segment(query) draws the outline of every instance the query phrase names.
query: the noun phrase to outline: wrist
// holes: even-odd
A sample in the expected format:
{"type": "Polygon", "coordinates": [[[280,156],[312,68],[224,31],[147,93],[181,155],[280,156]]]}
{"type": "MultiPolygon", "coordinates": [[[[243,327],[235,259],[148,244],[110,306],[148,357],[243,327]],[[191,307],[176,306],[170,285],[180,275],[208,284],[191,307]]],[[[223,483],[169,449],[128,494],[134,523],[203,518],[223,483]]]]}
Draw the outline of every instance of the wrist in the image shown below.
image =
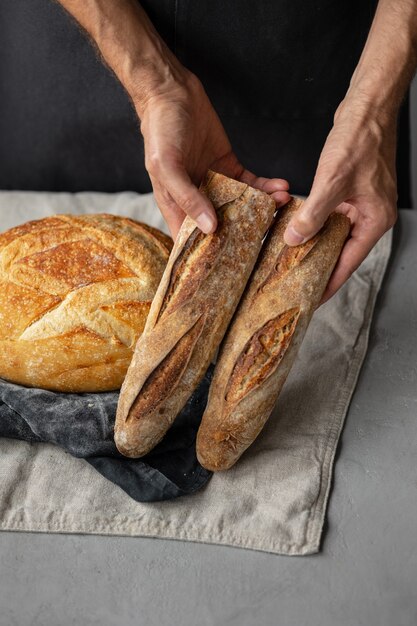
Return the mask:
{"type": "Polygon", "coordinates": [[[185,91],[192,75],[172,54],[155,54],[139,55],[130,65],[121,82],[129,93],[139,117],[142,117],[150,100],[164,95],[185,91]]]}
{"type": "Polygon", "coordinates": [[[336,111],[334,117],[334,123],[342,123],[346,121],[354,127],[362,127],[366,125],[373,124],[385,129],[396,126],[400,103],[392,101],[384,104],[369,90],[351,86],[336,111]]]}

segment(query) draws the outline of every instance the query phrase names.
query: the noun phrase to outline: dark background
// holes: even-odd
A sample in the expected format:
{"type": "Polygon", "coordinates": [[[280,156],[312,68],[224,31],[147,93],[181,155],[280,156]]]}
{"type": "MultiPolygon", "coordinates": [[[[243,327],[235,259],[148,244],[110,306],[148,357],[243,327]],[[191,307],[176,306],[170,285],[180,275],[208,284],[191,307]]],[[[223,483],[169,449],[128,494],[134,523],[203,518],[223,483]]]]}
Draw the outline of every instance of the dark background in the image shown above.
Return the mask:
{"type": "MultiPolygon", "coordinates": [[[[200,76],[222,119],[234,148],[245,165],[260,174],[288,177],[293,193],[308,194],[322,145],[331,126],[333,113],[345,90],[362,48],[372,14],[373,0],[311,2],[304,5],[314,7],[300,14],[299,5],[291,0],[277,2],[240,0],[236,12],[236,3],[213,0],[209,3],[186,0],[143,0],[143,4],[165,38],[182,61],[200,76]],[[278,23],[288,37],[288,29],[281,18],[282,14],[296,27],[289,40],[275,46],[278,23]],[[283,85],[271,90],[263,77],[279,64],[283,85]],[[327,29],[340,41],[348,40],[343,51],[330,40],[317,46],[317,41],[327,29]],[[256,25],[267,21],[263,13],[266,6],[272,26],[259,36],[256,25]],[[257,67],[255,58],[266,58],[265,67],[257,67]],[[301,40],[304,52],[296,57],[301,40]],[[281,15],[275,5],[286,8],[281,15]]],[[[143,192],[150,191],[150,183],[143,166],[143,148],[136,117],[128,98],[118,82],[102,64],[97,53],[80,30],[53,0],[0,0],[0,189],[50,190],[80,191],[84,190],[119,191],[128,189],[143,192]]],[[[408,159],[409,133],[406,122],[409,112],[407,99],[403,108],[398,161],[399,207],[411,206],[408,159]]],[[[413,98],[413,117],[417,118],[417,98],[413,98]]]]}

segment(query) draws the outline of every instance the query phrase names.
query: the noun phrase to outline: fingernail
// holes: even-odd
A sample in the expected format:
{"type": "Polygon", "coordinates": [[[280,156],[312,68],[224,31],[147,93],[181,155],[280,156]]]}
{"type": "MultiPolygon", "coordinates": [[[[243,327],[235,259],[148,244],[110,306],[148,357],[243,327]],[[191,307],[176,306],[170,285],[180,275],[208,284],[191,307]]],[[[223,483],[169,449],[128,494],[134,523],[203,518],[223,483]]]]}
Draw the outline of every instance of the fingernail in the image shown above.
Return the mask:
{"type": "Polygon", "coordinates": [[[213,229],[215,225],[214,221],[210,215],[211,214],[205,213],[201,213],[201,214],[197,216],[195,220],[197,225],[200,229],[202,232],[207,234],[211,232],[212,232],[213,229]]]}
{"type": "Polygon", "coordinates": [[[298,245],[302,243],[306,238],[295,230],[292,226],[289,226],[286,230],[284,238],[286,243],[289,245],[298,245]]]}

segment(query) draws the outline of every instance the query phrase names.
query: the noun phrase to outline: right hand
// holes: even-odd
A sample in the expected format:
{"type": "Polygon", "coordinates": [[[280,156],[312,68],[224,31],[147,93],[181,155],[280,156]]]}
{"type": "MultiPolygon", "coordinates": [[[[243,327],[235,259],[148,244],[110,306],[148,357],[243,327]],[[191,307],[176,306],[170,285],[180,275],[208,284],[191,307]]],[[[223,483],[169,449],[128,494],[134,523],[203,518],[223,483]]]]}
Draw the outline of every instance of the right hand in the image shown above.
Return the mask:
{"type": "Polygon", "coordinates": [[[174,240],[187,213],[204,233],[214,232],[217,222],[215,210],[209,200],[197,189],[208,168],[262,190],[272,195],[279,207],[289,201],[288,182],[282,179],[271,179],[259,177],[245,169],[239,162],[233,151],[224,129],[204,90],[203,86],[196,76],[184,69],[183,80],[175,80],[165,82],[163,87],[147,97],[145,105],[141,102],[137,107],[141,122],[141,131],[144,137],[145,153],[145,165],[151,179],[156,201],[167,223],[174,240]]]}

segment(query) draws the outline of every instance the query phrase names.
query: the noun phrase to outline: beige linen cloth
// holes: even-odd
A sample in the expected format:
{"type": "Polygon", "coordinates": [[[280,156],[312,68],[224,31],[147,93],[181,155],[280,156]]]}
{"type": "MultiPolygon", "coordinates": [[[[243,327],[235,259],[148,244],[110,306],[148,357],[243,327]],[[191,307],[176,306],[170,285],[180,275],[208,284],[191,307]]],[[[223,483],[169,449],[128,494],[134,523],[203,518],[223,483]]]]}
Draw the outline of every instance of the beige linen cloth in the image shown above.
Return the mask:
{"type": "MultiPolygon", "coordinates": [[[[337,443],[365,353],[374,305],[390,253],[391,237],[389,232],[377,245],[367,259],[338,294],[315,314],[294,367],[285,385],[273,414],[257,441],[231,470],[213,475],[207,486],[194,495],[157,503],[137,503],[98,473],[84,460],[75,458],[52,444],[33,444],[0,438],[0,529],[9,530],[158,537],[221,544],[290,555],[310,554],[319,550],[337,443]]],[[[140,196],[130,192],[118,194],[56,194],[0,192],[0,230],[5,229],[22,222],[56,213],[73,213],[108,212],[137,218],[156,226],[164,225],[151,195],[140,196]]]]}

